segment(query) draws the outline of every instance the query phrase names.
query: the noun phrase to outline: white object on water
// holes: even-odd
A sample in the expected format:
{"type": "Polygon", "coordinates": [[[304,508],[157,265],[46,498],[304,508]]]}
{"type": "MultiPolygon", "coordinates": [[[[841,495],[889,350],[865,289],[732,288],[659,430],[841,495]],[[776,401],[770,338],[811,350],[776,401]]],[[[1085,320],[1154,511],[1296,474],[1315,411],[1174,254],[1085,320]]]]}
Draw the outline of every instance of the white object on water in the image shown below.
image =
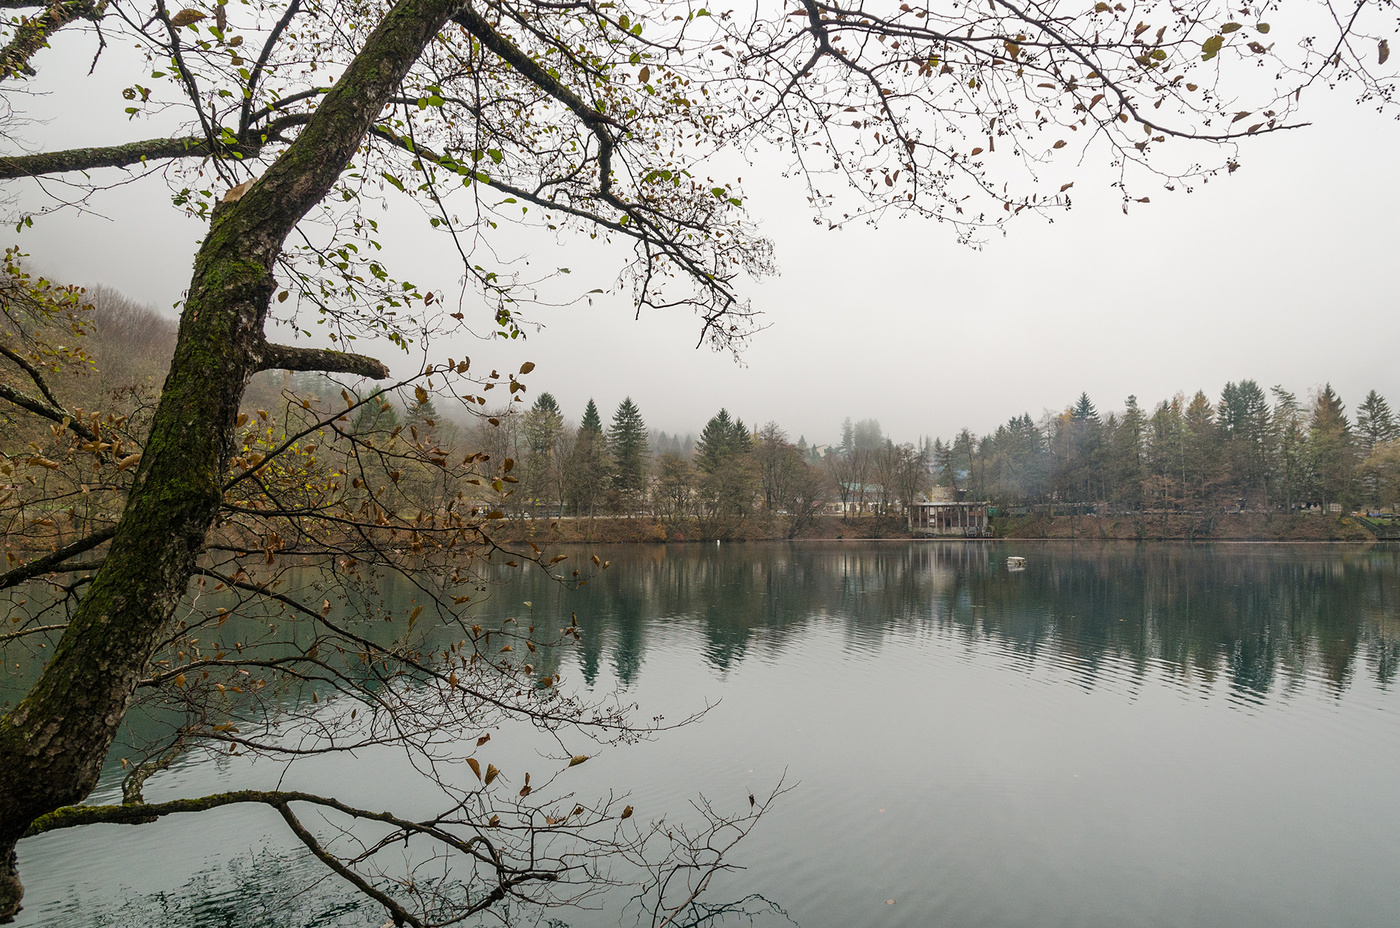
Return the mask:
{"type": "Polygon", "coordinates": [[[1019,571],[1025,569],[1026,561],[1025,557],[1015,556],[1011,556],[1006,559],[1006,565],[1009,571],[1019,571]]]}

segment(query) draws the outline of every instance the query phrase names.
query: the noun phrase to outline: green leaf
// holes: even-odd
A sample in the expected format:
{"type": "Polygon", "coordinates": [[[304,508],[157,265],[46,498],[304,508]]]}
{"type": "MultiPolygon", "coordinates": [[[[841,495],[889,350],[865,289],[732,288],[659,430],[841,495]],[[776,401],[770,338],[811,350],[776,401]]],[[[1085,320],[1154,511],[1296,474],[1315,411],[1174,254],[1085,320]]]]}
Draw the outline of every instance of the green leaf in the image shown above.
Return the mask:
{"type": "Polygon", "coordinates": [[[1205,40],[1202,46],[1202,60],[1208,61],[1215,57],[1223,46],[1224,40],[1223,35],[1214,35],[1205,40]]]}
{"type": "Polygon", "coordinates": [[[402,192],[406,192],[405,187],[401,180],[392,174],[385,172],[381,175],[387,181],[402,192]]]}
{"type": "Polygon", "coordinates": [[[1220,32],[1223,34],[1229,34],[1242,28],[1241,24],[1237,22],[1230,22],[1222,26],[1220,32]]]}

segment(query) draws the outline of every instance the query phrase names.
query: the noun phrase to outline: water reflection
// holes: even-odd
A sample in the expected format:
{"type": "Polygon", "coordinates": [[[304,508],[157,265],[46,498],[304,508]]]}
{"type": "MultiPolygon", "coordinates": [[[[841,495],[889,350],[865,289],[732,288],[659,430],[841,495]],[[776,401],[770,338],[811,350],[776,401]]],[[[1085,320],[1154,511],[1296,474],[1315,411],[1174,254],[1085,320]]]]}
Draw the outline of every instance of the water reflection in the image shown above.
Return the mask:
{"type": "Polygon", "coordinates": [[[529,575],[514,578],[503,601],[529,600],[587,618],[579,659],[585,681],[592,685],[604,660],[623,684],[635,682],[645,662],[649,639],[679,623],[702,634],[704,660],[721,673],[750,658],[755,649],[777,653],[815,624],[841,627],[848,650],[873,653],[886,646],[891,633],[925,628],[971,647],[995,649],[1028,673],[1048,665],[1066,670],[1082,687],[1157,672],[1186,686],[1210,687],[1223,677],[1236,698],[1252,702],[1292,692],[1307,678],[1317,677],[1339,698],[1360,673],[1388,687],[1400,668],[1400,552],[1379,548],[1147,545],[1104,546],[921,543],[915,544],[670,546],[607,551],[613,566],[584,590],[565,593],[529,575]],[[1013,550],[1030,561],[1025,571],[1008,571],[1003,560],[1013,550]]]}
{"type": "MultiPolygon", "coordinates": [[[[1400,853],[1400,808],[1388,783],[1400,757],[1400,731],[1390,687],[1400,663],[1400,552],[1386,548],[922,543],[657,546],[597,551],[613,565],[582,590],[567,591],[533,571],[505,569],[481,611],[482,623],[531,613],[546,632],[577,612],[583,640],[574,649],[541,648],[541,670],[605,690],[620,681],[648,715],[722,703],[703,723],[603,754],[571,773],[582,796],[622,783],[640,810],[680,810],[699,791],[736,800],[784,775],[801,784],[746,845],[743,880],[717,891],[716,899],[758,891],[784,904],[804,928],[838,925],[1219,925],[1234,928],[1393,924],[1400,896],[1388,869],[1400,853]],[[1009,554],[1027,557],[1026,571],[1006,570],[1009,554]]],[[[20,924],[64,926],[151,923],[176,925],[375,924],[376,915],[255,815],[228,809],[222,818],[173,819],[127,834],[57,833],[24,845],[33,901],[20,924]]],[[[318,775],[366,805],[407,795],[393,763],[381,755],[329,759],[318,775]]],[[[197,755],[155,788],[195,796],[280,772],[197,755]]],[[[581,928],[636,923],[623,898],[598,912],[568,910],[557,917],[581,928]]],[[[364,619],[406,610],[416,590],[388,587],[362,604],[364,619]]],[[[222,631],[245,641],[260,622],[252,616],[230,621],[222,631]]],[[[786,918],[755,903],[753,925],[786,924],[786,918]]],[[[309,571],[288,581],[314,593],[318,577],[309,571]]],[[[371,633],[390,639],[404,631],[378,621],[371,633]]],[[[278,694],[290,704],[309,690],[278,694]]]]}

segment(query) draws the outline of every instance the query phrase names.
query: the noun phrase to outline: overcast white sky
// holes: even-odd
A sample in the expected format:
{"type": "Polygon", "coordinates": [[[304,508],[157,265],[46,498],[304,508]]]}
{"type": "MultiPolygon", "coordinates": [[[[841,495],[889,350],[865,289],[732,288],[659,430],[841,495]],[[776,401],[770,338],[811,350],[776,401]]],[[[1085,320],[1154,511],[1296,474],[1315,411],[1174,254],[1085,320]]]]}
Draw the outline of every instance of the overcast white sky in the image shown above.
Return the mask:
{"type": "MultiPolygon", "coordinates": [[[[1400,319],[1396,313],[1396,218],[1400,211],[1400,125],[1390,118],[1320,93],[1306,112],[1312,128],[1252,140],[1239,171],[1186,194],[1143,188],[1153,201],[1124,216],[1105,176],[1086,166],[1075,175],[1075,208],[1052,223],[1022,217],[978,252],[956,244],[948,228],[906,219],[830,233],[812,223],[800,187],[754,165],[742,171],[753,217],[774,243],[781,274],[749,290],[768,327],[754,338],[741,360],[695,347],[698,322],[683,313],[646,313],[637,322],[621,297],[534,314],[547,328],[522,343],[460,341],[440,346],[435,359],[468,354],[475,363],[511,369],[527,358],[537,363],[529,396],[549,389],[575,420],[591,395],[606,415],[630,394],[652,427],[694,433],[722,405],[754,425],[771,420],[815,443],[837,439],[842,419],[876,417],[896,440],[951,435],[964,425],[984,434],[1014,414],[1064,408],[1086,390],[1102,412],[1120,409],[1130,393],[1146,406],[1180,391],[1203,389],[1214,399],[1227,381],[1249,378],[1304,394],[1330,380],[1351,410],[1373,387],[1400,407],[1400,319]]],[[[201,225],[177,215],[159,178],[117,189],[95,202],[102,214],[47,217],[17,239],[41,270],[62,278],[109,285],[169,313],[187,284],[201,225]]],[[[413,207],[391,227],[416,282],[456,294],[453,258],[433,240],[413,207]]],[[[571,266],[577,292],[614,286],[615,267],[593,245],[549,242],[532,255],[543,266],[571,266]]],[[[62,146],[132,138],[118,107],[106,103],[93,119],[64,120],[27,134],[62,146]]],[[[92,94],[92,84],[46,85],[58,93],[92,94]]],[[[62,52],[82,61],[84,73],[92,51],[74,43],[62,52]]]]}

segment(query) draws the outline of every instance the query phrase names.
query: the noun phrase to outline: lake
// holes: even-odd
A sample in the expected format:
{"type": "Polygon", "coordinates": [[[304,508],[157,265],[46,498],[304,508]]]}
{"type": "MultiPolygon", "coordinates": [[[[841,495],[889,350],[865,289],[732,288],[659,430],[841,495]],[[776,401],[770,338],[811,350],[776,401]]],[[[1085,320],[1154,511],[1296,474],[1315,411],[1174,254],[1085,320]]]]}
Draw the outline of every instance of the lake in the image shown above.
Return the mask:
{"type": "MultiPolygon", "coordinates": [[[[1231,926],[1395,925],[1400,908],[1400,693],[1400,549],[1389,547],[919,542],[632,546],[599,551],[613,566],[590,585],[575,591],[513,571],[481,608],[485,618],[578,614],[583,637],[560,663],[564,686],[637,702],[639,716],[678,719],[712,704],[702,721],[605,753],[580,768],[579,791],[626,789],[639,817],[683,816],[698,793],[735,812],[782,781],[790,787],[735,854],[747,869],[715,883],[714,903],[750,897],[744,908],[756,925],[843,926],[1231,926]],[[1025,570],[1008,570],[1007,555],[1025,556],[1025,570]]],[[[230,808],[132,829],[109,825],[20,843],[27,896],[20,926],[382,925],[384,912],[347,894],[293,846],[272,811],[230,808]]],[[[337,757],[289,778],[288,789],[320,782],[375,807],[388,805],[399,775],[389,759],[337,757]]],[[[277,781],[282,768],[194,758],[149,785],[149,801],[277,781]]],[[[636,923],[622,896],[594,909],[553,911],[557,924],[591,928],[636,923]]],[[[95,798],[117,796],[115,770],[95,798]]]]}

